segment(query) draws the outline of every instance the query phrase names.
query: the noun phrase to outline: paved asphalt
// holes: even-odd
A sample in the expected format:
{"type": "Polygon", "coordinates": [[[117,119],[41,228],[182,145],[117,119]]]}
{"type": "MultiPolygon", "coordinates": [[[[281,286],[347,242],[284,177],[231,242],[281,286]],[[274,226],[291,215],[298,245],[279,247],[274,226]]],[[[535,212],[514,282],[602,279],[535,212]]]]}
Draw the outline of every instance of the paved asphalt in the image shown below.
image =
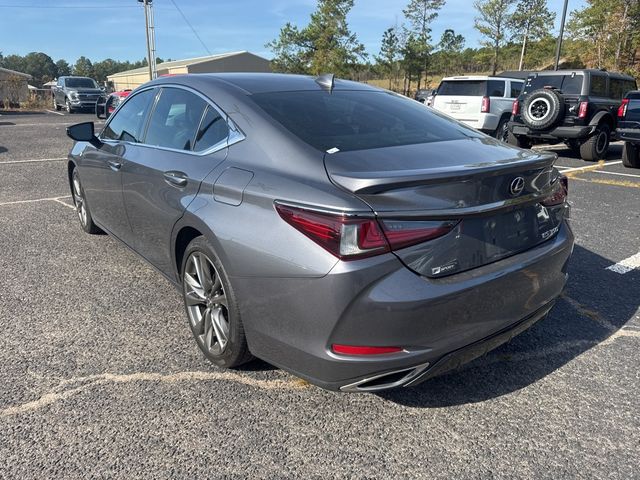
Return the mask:
{"type": "Polygon", "coordinates": [[[68,194],[65,157],[72,143],[64,135],[65,125],[94,118],[90,115],[0,114],[0,478],[410,478],[596,478],[619,479],[640,478],[640,269],[623,274],[606,269],[640,251],[640,172],[619,165],[620,145],[614,146],[607,164],[596,166],[571,157],[568,150],[554,147],[561,157],[557,164],[571,176],[572,223],[577,239],[568,289],[549,318],[498,349],[455,372],[413,388],[379,394],[342,394],[323,391],[259,360],[241,371],[224,371],[207,364],[191,338],[179,295],[162,276],[109,236],[88,236],[81,231],[68,194]]]}

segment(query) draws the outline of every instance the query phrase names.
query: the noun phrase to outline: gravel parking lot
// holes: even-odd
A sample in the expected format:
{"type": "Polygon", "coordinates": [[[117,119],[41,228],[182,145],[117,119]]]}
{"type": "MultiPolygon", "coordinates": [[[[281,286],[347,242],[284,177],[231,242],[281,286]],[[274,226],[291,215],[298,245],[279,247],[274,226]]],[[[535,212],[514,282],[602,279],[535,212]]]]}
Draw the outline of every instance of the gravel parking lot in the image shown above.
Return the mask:
{"type": "Polygon", "coordinates": [[[72,206],[66,177],[66,156],[72,143],[64,134],[67,125],[96,118],[92,115],[48,112],[25,114],[0,113],[0,478],[191,478],[198,477],[283,478],[640,478],[640,171],[623,168],[620,161],[621,145],[615,144],[606,163],[590,164],[571,156],[567,148],[550,147],[560,155],[558,166],[569,175],[573,226],[577,240],[568,288],[549,318],[498,349],[456,371],[413,388],[379,394],[342,394],[323,391],[263,362],[255,362],[239,371],[222,371],[204,360],[190,334],[179,293],[158,273],[113,238],[83,234],[72,206]]]}

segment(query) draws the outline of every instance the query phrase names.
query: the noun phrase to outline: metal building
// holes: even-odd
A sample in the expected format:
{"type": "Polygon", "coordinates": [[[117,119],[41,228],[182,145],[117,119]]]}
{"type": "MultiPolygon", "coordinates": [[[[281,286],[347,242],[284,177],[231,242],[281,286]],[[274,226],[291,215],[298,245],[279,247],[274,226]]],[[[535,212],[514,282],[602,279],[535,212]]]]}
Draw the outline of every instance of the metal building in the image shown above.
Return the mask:
{"type": "MultiPolygon", "coordinates": [[[[271,72],[271,66],[269,60],[246,51],[239,51],[209,56],[164,62],[157,65],[157,75],[196,73],[245,72],[271,72]]],[[[133,89],[149,80],[149,70],[147,66],[113,74],[107,77],[108,81],[112,82],[115,90],[133,89]]]]}

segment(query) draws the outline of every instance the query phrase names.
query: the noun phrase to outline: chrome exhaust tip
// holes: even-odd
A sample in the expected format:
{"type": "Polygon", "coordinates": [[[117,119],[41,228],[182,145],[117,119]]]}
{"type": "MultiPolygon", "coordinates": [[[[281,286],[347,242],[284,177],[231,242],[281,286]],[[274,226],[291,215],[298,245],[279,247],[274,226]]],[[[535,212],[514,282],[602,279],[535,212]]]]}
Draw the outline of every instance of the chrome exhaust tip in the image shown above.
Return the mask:
{"type": "Polygon", "coordinates": [[[425,371],[430,366],[430,362],[416,366],[397,370],[365,378],[353,383],[342,386],[340,390],[346,392],[376,392],[406,385],[415,379],[425,371]]]}

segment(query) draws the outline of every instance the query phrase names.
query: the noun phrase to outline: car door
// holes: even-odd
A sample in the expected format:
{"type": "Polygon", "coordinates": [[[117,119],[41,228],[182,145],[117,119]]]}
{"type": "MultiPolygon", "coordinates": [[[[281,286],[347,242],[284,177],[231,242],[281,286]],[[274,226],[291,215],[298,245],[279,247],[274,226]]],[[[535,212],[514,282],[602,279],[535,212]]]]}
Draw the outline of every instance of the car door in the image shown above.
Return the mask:
{"type": "Polygon", "coordinates": [[[170,249],[170,240],[172,229],[198,192],[203,179],[226,158],[229,131],[225,115],[194,91],[178,87],[163,87],[155,103],[147,129],[144,143],[135,159],[128,158],[123,165],[123,193],[126,211],[135,239],[135,249],[159,269],[169,275],[172,269],[172,257],[170,249]]]}
{"type": "Polygon", "coordinates": [[[125,211],[122,193],[122,168],[129,159],[135,159],[139,154],[137,145],[143,134],[150,107],[157,92],[154,88],[138,93],[128,100],[108,122],[99,136],[102,144],[99,148],[88,146],[83,155],[80,172],[88,204],[96,222],[118,238],[131,245],[131,229],[125,211]]]}

